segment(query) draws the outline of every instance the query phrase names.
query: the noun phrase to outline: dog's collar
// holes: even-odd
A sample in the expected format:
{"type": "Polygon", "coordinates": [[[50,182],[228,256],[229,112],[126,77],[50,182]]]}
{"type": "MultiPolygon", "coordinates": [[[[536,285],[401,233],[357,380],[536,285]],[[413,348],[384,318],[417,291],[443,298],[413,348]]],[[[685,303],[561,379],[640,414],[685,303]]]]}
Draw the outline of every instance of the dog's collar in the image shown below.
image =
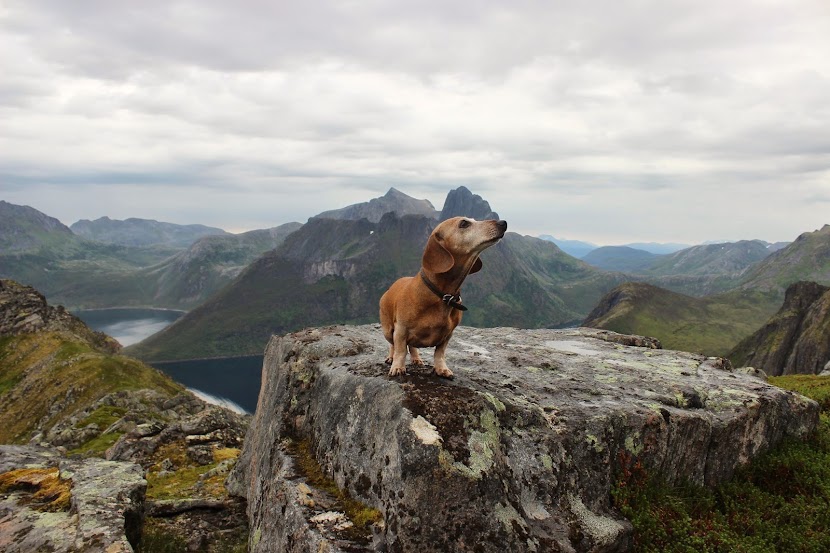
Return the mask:
{"type": "Polygon", "coordinates": [[[451,307],[465,312],[468,308],[462,304],[462,299],[459,290],[459,293],[455,295],[451,294],[446,294],[439,290],[426,276],[421,269],[420,274],[421,278],[426,286],[444,303],[451,307]]]}

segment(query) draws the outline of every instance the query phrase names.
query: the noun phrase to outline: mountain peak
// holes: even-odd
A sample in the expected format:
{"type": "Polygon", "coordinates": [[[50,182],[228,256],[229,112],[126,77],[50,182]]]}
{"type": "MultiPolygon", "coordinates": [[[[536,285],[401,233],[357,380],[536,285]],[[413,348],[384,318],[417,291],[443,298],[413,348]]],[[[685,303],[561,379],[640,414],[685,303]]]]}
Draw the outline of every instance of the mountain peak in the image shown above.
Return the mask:
{"type": "Polygon", "coordinates": [[[426,199],[419,200],[391,187],[385,195],[360,203],[350,205],[343,208],[322,212],[312,218],[359,220],[364,218],[375,224],[380,221],[384,214],[394,212],[399,216],[410,215],[421,215],[433,219],[437,217],[437,213],[433,205],[426,199]]]}
{"type": "Polygon", "coordinates": [[[458,216],[470,217],[478,220],[495,219],[500,219],[497,213],[492,210],[488,202],[478,195],[472,193],[469,189],[464,186],[461,186],[449,192],[445,201],[440,217],[441,221],[458,216]]]}

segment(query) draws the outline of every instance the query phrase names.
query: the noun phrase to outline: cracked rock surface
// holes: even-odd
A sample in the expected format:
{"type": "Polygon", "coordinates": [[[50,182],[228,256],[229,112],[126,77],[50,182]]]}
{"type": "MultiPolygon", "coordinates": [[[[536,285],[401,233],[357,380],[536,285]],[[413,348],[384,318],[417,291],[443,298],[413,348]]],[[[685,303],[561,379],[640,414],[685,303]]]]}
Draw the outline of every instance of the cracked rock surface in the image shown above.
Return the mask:
{"type": "Polygon", "coordinates": [[[71,482],[70,503],[68,510],[39,510],[30,504],[31,491],[25,488],[0,491],[0,551],[11,553],[29,553],[35,551],[103,553],[131,553],[138,542],[143,521],[143,503],[147,484],[142,467],[133,463],[108,461],[97,458],[77,460],[63,458],[57,453],[46,449],[29,446],[0,445],[0,473],[18,470],[54,468],[59,470],[60,480],[71,482]]]}
{"type": "Polygon", "coordinates": [[[737,467],[789,436],[803,435],[814,428],[819,417],[816,403],[745,374],[733,372],[727,360],[659,349],[657,341],[593,329],[537,330],[457,328],[446,357],[457,378],[450,382],[430,374],[430,367],[409,367],[407,376],[389,379],[384,361],[388,348],[378,325],[325,327],[272,338],[267,348],[258,408],[230,483],[231,490],[248,498],[251,551],[357,551],[624,551],[629,545],[631,526],[610,504],[610,491],[624,466],[639,461],[647,471],[671,482],[689,481],[712,486],[731,477],[737,467]],[[287,439],[307,441],[316,461],[343,491],[382,513],[382,521],[364,529],[365,541],[344,541],[320,531],[320,522],[327,517],[344,527],[347,521],[316,508],[312,490],[302,482],[283,443],[287,439]]]}

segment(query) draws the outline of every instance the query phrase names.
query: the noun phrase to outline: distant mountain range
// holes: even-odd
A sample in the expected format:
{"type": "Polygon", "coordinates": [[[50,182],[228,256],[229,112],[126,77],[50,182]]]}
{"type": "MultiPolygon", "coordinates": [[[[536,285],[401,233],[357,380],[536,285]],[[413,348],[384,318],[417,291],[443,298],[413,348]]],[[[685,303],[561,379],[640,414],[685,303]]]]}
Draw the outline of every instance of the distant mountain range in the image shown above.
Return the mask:
{"type": "MultiPolygon", "coordinates": [[[[713,355],[726,355],[741,341],[763,325],[782,304],[787,287],[801,280],[815,281],[823,285],[830,285],[830,226],[825,225],[822,229],[802,234],[796,241],[777,251],[764,255],[769,249],[763,242],[754,241],[698,246],[694,262],[690,262],[690,255],[695,248],[674,254],[668,266],[672,270],[702,272],[701,282],[711,287],[715,280],[713,271],[725,271],[721,283],[728,290],[718,294],[695,298],[643,283],[628,283],[613,290],[604,297],[583,323],[588,326],[657,337],[667,347],[701,352],[713,355]],[[762,256],[761,261],[752,261],[762,256]]],[[[695,277],[693,272],[682,277],[688,281],[695,277]]],[[[747,357],[747,348],[742,348],[741,356],[747,357]]]]}
{"type": "MultiPolygon", "coordinates": [[[[417,274],[425,242],[438,220],[420,215],[385,214],[380,221],[315,218],[287,237],[281,246],[254,262],[229,286],[161,332],[129,349],[133,355],[152,360],[259,353],[271,334],[333,323],[361,323],[377,321],[378,299],[397,277],[417,274]]],[[[480,326],[547,327],[577,323],[603,293],[624,280],[623,275],[599,271],[561,251],[555,244],[509,232],[503,240],[483,254],[484,270],[470,277],[464,286],[464,301],[470,310],[464,314],[464,325],[480,326]]],[[[466,209],[493,214],[488,204],[465,189],[456,189],[441,213],[454,215],[466,209]]]]}
{"type": "Polygon", "coordinates": [[[118,221],[99,219],[91,225],[95,241],[77,235],[59,221],[27,206],[17,206],[0,200],[0,276],[35,286],[55,302],[74,308],[126,306],[144,306],[186,309],[194,307],[238,275],[244,267],[265,252],[278,246],[286,235],[300,227],[300,223],[291,223],[278,227],[235,235],[200,225],[177,225],[137,219],[118,221]],[[177,246],[186,236],[215,232],[219,234],[203,236],[184,247],[177,246]],[[135,240],[129,239],[128,229],[133,229],[140,236],[135,240]],[[132,241],[148,243],[140,246],[125,244],[132,241]]]}
{"type": "Polygon", "coordinates": [[[541,234],[539,238],[553,242],[568,254],[581,259],[585,257],[590,252],[599,248],[628,248],[639,250],[658,255],[669,254],[692,246],[687,244],[671,243],[658,243],[654,242],[642,243],[633,243],[616,246],[601,246],[588,242],[577,240],[562,239],[546,234],[541,234]]]}
{"type": "Polygon", "coordinates": [[[125,220],[114,220],[105,216],[93,221],[87,220],[81,220],[69,226],[73,233],[86,239],[111,244],[115,244],[127,246],[145,246],[162,245],[182,248],[186,248],[199,238],[212,235],[226,235],[230,234],[221,229],[197,224],[183,225],[136,218],[129,218],[125,220]]]}

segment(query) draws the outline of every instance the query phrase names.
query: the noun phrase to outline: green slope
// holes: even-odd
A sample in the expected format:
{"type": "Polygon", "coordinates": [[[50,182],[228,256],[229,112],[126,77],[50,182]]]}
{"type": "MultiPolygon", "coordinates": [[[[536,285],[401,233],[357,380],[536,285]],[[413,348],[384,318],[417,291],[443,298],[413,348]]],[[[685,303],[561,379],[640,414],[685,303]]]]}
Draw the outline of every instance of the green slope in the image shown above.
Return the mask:
{"type": "Polygon", "coordinates": [[[702,298],[687,296],[648,284],[628,282],[616,288],[604,297],[582,324],[586,326],[611,330],[618,332],[651,336],[659,339],[665,348],[697,352],[709,355],[724,356],[741,340],[756,330],[776,311],[780,304],[776,294],[768,292],[748,291],[738,291],[702,298]]]}

